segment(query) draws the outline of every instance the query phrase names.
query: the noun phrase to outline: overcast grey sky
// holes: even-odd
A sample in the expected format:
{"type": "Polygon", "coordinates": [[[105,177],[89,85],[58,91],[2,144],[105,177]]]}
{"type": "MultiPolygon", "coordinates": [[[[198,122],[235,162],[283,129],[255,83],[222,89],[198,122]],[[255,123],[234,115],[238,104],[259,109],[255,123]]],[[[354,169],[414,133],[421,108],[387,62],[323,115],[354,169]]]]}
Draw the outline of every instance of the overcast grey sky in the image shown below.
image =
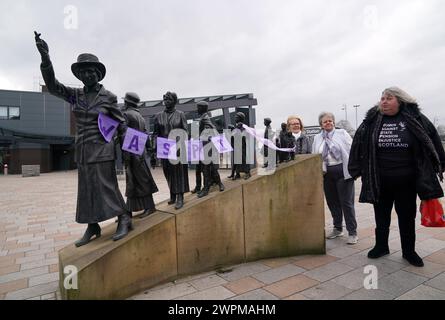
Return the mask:
{"type": "Polygon", "coordinates": [[[180,97],[241,93],[253,93],[258,100],[257,121],[261,125],[263,117],[271,117],[275,128],[293,113],[302,117],[306,125],[315,125],[320,111],[332,111],[338,120],[345,119],[345,112],[341,110],[343,104],[347,105],[348,119],[355,128],[355,111],[351,105],[359,104],[359,122],[367,110],[378,100],[383,89],[390,86],[398,85],[417,98],[426,115],[433,121],[436,116],[439,123],[445,123],[445,0],[388,0],[384,1],[338,0],[313,0],[309,1],[287,0],[244,0],[82,1],[19,1],[2,0],[0,4],[0,37],[2,44],[0,55],[0,89],[36,90],[35,80],[40,74],[39,66],[40,58],[34,44],[33,30],[37,30],[48,43],[58,79],[65,84],[80,84],[69,69],[80,52],[94,52],[107,67],[107,75],[103,82],[107,89],[122,97],[126,91],[135,91],[145,100],[161,99],[164,92],[168,90],[177,92],[180,97]]]}

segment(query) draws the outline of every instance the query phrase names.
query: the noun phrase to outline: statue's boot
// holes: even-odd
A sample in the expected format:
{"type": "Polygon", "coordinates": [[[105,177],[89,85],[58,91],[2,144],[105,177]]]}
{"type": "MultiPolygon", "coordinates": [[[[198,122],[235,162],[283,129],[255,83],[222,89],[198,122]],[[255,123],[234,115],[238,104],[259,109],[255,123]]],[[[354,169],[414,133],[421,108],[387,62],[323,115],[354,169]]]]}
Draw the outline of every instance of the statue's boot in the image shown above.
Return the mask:
{"type": "Polygon", "coordinates": [[[219,191],[221,192],[225,190],[225,187],[223,183],[221,182],[219,182],[219,191]]]}
{"type": "Polygon", "coordinates": [[[169,200],[168,204],[171,205],[176,203],[176,194],[170,193],[170,202],[169,200]]]}
{"type": "Polygon", "coordinates": [[[251,176],[251,174],[249,173],[247,173],[244,178],[246,180],[248,180],[251,176]]]}
{"type": "Polygon", "coordinates": [[[145,209],[143,213],[140,216],[139,214],[139,219],[143,219],[143,218],[147,217],[152,214],[156,211],[156,208],[151,208],[153,209],[145,209]]]}
{"type": "Polygon", "coordinates": [[[194,189],[190,192],[193,194],[199,193],[201,190],[201,186],[196,186],[195,189],[194,189]]]}
{"type": "Polygon", "coordinates": [[[75,246],[78,247],[85,245],[91,241],[92,241],[91,237],[95,236],[96,237],[92,240],[99,238],[101,235],[101,229],[98,223],[94,223],[92,224],[88,224],[88,226],[82,238],[79,240],[75,242],[75,246]]]}
{"type": "MultiPolygon", "coordinates": [[[[129,212],[130,218],[133,218],[133,213],[131,212],[129,212]]],[[[119,220],[117,217],[115,220],[115,223],[118,223],[119,221],[119,220]]]]}
{"type": "Polygon", "coordinates": [[[236,180],[241,178],[241,176],[238,172],[232,179],[232,180],[236,180]]]}
{"type": "Polygon", "coordinates": [[[176,208],[177,210],[183,207],[184,203],[184,197],[183,193],[181,193],[177,195],[177,201],[175,206],[175,210],[176,208]]]}
{"type": "Polygon", "coordinates": [[[117,217],[119,220],[116,232],[112,238],[114,242],[123,238],[128,234],[130,230],[134,230],[133,229],[131,218],[129,213],[125,213],[117,217]]]}
{"type": "Polygon", "coordinates": [[[198,198],[201,198],[207,196],[209,194],[210,186],[205,186],[202,191],[198,194],[198,198]]]}

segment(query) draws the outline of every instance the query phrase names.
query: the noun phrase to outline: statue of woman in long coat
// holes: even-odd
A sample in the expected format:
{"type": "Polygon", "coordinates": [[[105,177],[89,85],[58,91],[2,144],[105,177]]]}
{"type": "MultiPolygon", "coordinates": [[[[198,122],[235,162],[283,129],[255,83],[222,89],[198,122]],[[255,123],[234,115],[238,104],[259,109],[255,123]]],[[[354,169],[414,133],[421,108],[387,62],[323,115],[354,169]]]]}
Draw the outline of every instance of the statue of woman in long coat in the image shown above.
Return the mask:
{"type": "MultiPolygon", "coordinates": [[[[124,151],[123,157],[125,162],[126,170],[126,187],[127,205],[130,211],[134,212],[144,210],[142,214],[137,217],[142,218],[146,217],[156,211],[153,194],[159,191],[150,171],[149,164],[149,156],[148,151],[151,151],[150,139],[147,139],[146,147],[142,155],[138,155],[130,153],[124,151]]],[[[127,127],[146,133],[146,126],[145,121],[139,111],[140,99],[137,93],[129,92],[125,94],[124,103],[124,108],[123,112],[126,119],[127,127]]]]}
{"type": "MultiPolygon", "coordinates": [[[[154,125],[153,138],[161,137],[167,139],[171,131],[175,129],[182,129],[187,133],[188,129],[185,114],[175,108],[178,101],[176,93],[172,92],[167,92],[163,97],[163,102],[165,106],[165,110],[159,113],[155,116],[154,125]]],[[[184,163],[172,164],[169,159],[162,159],[162,163],[163,171],[169,187],[170,193],[170,200],[168,203],[171,205],[176,202],[175,209],[179,209],[183,207],[184,201],[184,193],[189,192],[188,163],[184,163]]],[[[151,160],[153,166],[157,160],[153,156],[151,160]]]]}
{"type": "Polygon", "coordinates": [[[98,116],[102,113],[122,124],[126,121],[117,104],[117,96],[107,90],[99,83],[105,76],[107,70],[95,55],[87,53],[79,55],[76,63],[72,64],[71,69],[74,75],[85,84],[83,88],[74,88],[66,86],[56,79],[54,71],[49,55],[49,49],[47,44],[36,31],[35,38],[37,48],[41,55],[42,62],[40,67],[44,81],[50,93],[70,103],[74,114],[76,123],[75,158],[78,168],[78,188],[76,218],[76,222],[88,225],[83,237],[74,244],[78,247],[84,245],[91,241],[93,235],[97,238],[101,236],[101,229],[98,223],[118,216],[119,225],[113,237],[115,241],[125,237],[132,228],[131,217],[118,186],[115,165],[115,145],[113,141],[107,142],[102,135],[98,126],[98,116]]]}

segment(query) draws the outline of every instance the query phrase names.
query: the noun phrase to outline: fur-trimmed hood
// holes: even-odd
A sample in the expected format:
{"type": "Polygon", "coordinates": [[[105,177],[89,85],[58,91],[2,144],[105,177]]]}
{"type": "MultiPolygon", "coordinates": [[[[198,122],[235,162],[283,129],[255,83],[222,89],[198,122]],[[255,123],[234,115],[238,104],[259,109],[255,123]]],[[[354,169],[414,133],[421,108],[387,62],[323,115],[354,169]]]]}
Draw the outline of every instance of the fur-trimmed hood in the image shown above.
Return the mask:
{"type": "MultiPolygon", "coordinates": [[[[402,112],[406,112],[410,114],[415,118],[417,118],[421,115],[421,111],[420,107],[416,104],[410,104],[403,103],[400,107],[400,111],[402,112]]],[[[375,106],[368,110],[363,122],[368,123],[374,119],[375,117],[379,112],[379,107],[380,106],[376,105],[375,106]]]]}

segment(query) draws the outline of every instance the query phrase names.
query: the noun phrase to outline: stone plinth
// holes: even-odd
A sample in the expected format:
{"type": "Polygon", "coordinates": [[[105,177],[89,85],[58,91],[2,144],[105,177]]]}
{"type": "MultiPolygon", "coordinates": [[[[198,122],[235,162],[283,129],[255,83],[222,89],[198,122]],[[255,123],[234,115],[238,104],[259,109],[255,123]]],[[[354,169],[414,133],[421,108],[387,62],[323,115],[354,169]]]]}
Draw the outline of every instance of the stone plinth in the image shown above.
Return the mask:
{"type": "Polygon", "coordinates": [[[134,219],[135,230],[122,240],[114,242],[110,239],[116,228],[115,224],[104,228],[102,237],[83,247],[76,248],[73,244],[59,251],[60,271],[60,284],[62,297],[66,299],[121,299],[166,281],[230,265],[266,258],[325,253],[323,181],[320,155],[298,156],[295,161],[280,165],[273,175],[255,175],[249,180],[228,181],[224,179],[226,190],[222,193],[214,186],[208,196],[198,200],[197,195],[186,194],[184,207],[178,211],[164,202],[157,205],[158,212],[142,220],[134,219]],[[64,267],[74,265],[78,270],[78,290],[66,290],[64,286],[64,267]]]}

